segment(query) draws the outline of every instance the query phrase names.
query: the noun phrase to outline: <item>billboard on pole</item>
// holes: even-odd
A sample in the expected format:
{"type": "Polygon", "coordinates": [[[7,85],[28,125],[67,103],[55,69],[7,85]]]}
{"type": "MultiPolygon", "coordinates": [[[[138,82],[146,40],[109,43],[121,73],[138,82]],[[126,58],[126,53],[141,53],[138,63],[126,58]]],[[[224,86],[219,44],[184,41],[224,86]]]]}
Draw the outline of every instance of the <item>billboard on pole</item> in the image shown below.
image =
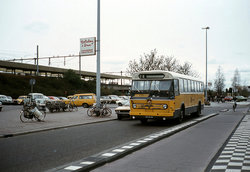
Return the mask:
{"type": "Polygon", "coordinates": [[[80,38],[80,55],[85,56],[91,55],[95,55],[96,53],[96,37],[91,37],[87,38],[80,38]]]}

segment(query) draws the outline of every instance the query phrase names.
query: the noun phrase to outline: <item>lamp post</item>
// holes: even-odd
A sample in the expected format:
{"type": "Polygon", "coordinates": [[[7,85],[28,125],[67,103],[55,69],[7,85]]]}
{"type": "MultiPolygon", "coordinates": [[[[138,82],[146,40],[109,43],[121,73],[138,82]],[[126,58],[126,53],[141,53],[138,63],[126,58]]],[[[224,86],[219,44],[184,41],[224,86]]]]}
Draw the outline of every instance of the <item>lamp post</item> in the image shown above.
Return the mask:
{"type": "Polygon", "coordinates": [[[207,102],[207,30],[211,28],[208,27],[204,27],[206,28],[201,28],[206,30],[206,77],[205,90],[205,99],[207,102]]]}
{"type": "Polygon", "coordinates": [[[96,84],[96,93],[97,97],[96,101],[97,109],[98,111],[100,107],[100,97],[101,93],[100,78],[100,0],[97,0],[97,67],[96,84]]]}

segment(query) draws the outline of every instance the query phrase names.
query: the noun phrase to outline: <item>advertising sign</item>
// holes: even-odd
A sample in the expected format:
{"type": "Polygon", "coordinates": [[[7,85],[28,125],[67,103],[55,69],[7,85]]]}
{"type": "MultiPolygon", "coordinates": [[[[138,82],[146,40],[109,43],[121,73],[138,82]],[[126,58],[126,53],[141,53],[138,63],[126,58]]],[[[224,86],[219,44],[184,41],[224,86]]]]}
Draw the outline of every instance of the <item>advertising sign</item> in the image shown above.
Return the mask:
{"type": "Polygon", "coordinates": [[[90,37],[88,38],[80,38],[80,55],[85,56],[91,55],[95,55],[96,53],[96,38],[94,37],[90,37]]]}

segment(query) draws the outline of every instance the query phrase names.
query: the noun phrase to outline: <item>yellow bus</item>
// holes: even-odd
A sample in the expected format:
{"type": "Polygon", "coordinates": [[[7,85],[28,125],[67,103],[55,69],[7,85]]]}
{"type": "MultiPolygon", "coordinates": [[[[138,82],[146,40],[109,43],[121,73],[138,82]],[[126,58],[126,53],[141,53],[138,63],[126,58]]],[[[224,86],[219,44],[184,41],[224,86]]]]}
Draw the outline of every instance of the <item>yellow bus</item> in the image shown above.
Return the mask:
{"type": "Polygon", "coordinates": [[[184,117],[191,114],[198,116],[201,114],[201,111],[204,107],[204,91],[203,93],[204,86],[203,82],[193,77],[172,72],[166,71],[156,70],[154,71],[146,71],[140,72],[133,74],[132,79],[132,84],[130,92],[131,93],[130,104],[130,118],[135,119],[139,119],[142,123],[146,123],[148,119],[160,119],[164,120],[171,119],[176,119],[180,124],[184,117]]]}

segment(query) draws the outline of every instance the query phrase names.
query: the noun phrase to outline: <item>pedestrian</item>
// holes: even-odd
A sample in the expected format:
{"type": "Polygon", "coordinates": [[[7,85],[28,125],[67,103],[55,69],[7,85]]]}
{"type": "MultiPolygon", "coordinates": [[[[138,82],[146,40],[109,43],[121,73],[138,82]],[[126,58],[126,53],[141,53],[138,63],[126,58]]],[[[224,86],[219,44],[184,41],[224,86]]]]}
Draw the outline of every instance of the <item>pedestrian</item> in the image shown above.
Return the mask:
{"type": "Polygon", "coordinates": [[[237,105],[236,101],[235,100],[233,106],[233,110],[235,113],[237,105]]]}

